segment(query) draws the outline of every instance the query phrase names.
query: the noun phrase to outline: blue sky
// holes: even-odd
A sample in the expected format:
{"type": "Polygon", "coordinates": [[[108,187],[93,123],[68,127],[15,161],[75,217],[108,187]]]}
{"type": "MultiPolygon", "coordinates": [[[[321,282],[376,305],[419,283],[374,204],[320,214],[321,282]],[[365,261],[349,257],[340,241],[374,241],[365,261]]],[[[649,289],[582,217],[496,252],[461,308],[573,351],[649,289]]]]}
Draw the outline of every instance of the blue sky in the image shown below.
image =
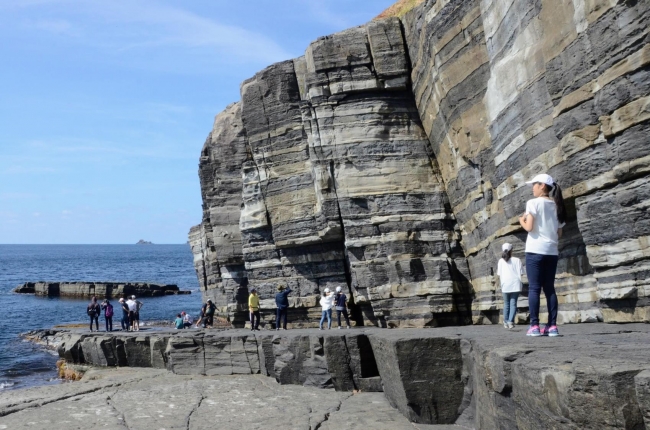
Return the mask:
{"type": "Polygon", "coordinates": [[[199,153],[216,114],[239,97],[239,83],[271,63],[302,55],[311,40],[369,21],[395,0],[289,0],[201,1],[107,0],[100,1],[62,0],[1,0],[0,5],[0,59],[0,244],[40,243],[134,243],[140,238],[158,243],[185,243],[189,228],[201,220],[201,201],[197,171],[199,153]]]}

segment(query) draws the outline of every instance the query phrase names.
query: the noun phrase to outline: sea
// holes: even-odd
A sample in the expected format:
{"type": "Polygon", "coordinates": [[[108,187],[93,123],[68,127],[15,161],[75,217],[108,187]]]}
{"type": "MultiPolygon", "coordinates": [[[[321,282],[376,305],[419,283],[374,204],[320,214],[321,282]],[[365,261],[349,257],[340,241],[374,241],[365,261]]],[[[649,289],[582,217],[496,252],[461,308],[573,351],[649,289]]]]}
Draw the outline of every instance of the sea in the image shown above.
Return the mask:
{"type": "MultiPolygon", "coordinates": [[[[177,245],[0,245],[0,391],[28,387],[60,383],[56,373],[56,362],[58,358],[55,353],[22,339],[19,334],[30,330],[49,328],[60,324],[89,323],[85,310],[89,300],[84,298],[42,297],[11,292],[15,287],[25,282],[52,281],[120,281],[176,284],[182,290],[190,290],[191,294],[138,299],[144,303],[141,313],[141,323],[164,320],[171,322],[183,309],[195,318],[201,308],[201,296],[189,244],[177,245]]],[[[113,328],[120,328],[120,315],[116,300],[111,300],[117,312],[113,319],[113,328]]],[[[100,319],[100,330],[104,330],[104,320],[103,315],[100,319]]]]}

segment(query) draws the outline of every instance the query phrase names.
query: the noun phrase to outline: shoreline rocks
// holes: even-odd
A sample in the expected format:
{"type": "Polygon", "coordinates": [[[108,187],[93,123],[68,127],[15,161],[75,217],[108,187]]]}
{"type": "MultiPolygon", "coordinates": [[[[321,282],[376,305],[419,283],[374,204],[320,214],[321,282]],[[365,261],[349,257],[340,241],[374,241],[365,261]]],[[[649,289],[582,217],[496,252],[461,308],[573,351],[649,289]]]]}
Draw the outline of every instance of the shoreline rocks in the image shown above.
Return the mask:
{"type": "Polygon", "coordinates": [[[493,326],[474,326],[403,330],[368,327],[345,330],[322,331],[311,329],[253,332],[242,330],[151,330],[135,333],[91,333],[77,330],[62,332],[57,353],[69,363],[106,367],[145,367],[168,370],[175,374],[208,377],[212,375],[267,375],[281,384],[334,389],[338,392],[383,392],[388,402],[412,422],[427,424],[455,424],[479,429],[508,428],[599,428],[620,429],[639,428],[650,425],[650,397],[648,387],[650,367],[650,325],[579,324],[562,327],[562,337],[529,338],[525,336],[525,325],[509,331],[493,326]]]}
{"type": "Polygon", "coordinates": [[[99,298],[119,298],[128,295],[135,295],[138,297],[155,297],[168,295],[191,294],[191,291],[179,290],[178,285],[168,284],[158,284],[134,282],[27,282],[16,287],[13,292],[23,294],[32,294],[46,296],[91,297],[95,296],[99,298]]]}

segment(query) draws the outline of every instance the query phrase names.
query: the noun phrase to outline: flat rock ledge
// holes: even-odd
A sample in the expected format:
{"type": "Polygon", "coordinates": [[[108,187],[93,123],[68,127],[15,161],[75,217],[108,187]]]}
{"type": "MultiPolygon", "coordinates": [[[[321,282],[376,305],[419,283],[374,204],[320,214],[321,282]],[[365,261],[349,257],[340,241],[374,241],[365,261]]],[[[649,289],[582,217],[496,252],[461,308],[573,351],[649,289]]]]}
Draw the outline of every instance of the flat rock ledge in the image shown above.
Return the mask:
{"type": "Polygon", "coordinates": [[[178,285],[168,284],[156,284],[140,282],[42,282],[27,282],[15,288],[13,292],[20,293],[50,296],[91,297],[95,296],[101,298],[115,298],[122,297],[126,295],[135,295],[139,297],[150,297],[181,294],[189,294],[192,292],[179,290],[178,285]]]}
{"type": "Polygon", "coordinates": [[[98,366],[166,369],[176,375],[203,376],[262,374],[274,378],[279,384],[332,389],[339,393],[383,391],[386,401],[411,422],[425,424],[454,424],[477,429],[533,429],[562,428],[635,429],[650,428],[650,325],[583,324],[562,326],[560,338],[527,338],[523,326],[510,330],[489,326],[474,326],[420,329],[355,328],[350,330],[301,330],[252,332],[243,330],[164,330],[135,333],[85,333],[78,331],[59,332],[58,354],[68,362],[98,366]]]}

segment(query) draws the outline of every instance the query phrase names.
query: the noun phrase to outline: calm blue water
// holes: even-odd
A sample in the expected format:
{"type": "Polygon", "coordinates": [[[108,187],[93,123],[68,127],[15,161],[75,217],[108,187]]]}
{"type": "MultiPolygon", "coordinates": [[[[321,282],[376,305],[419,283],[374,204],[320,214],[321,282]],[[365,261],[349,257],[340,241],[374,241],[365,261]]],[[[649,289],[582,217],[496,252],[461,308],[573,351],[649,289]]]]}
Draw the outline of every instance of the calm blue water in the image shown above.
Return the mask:
{"type": "MultiPolygon", "coordinates": [[[[56,382],[55,364],[57,357],[18,337],[19,333],[34,329],[49,328],[57,324],[74,323],[87,323],[86,309],[87,299],[36,297],[32,295],[16,294],[11,292],[16,286],[25,282],[48,281],[122,281],[176,284],[183,290],[191,290],[193,294],[140,299],[144,304],[141,314],[141,323],[150,320],[172,320],[182,309],[196,317],[201,305],[201,297],[189,245],[154,245],[148,246],[126,245],[0,245],[0,368],[0,390],[47,384],[56,382]]],[[[114,318],[114,329],[119,326],[119,316],[114,318]]],[[[100,317],[100,329],[103,329],[104,317],[100,317]]],[[[111,300],[117,311],[116,300],[111,300]]]]}

